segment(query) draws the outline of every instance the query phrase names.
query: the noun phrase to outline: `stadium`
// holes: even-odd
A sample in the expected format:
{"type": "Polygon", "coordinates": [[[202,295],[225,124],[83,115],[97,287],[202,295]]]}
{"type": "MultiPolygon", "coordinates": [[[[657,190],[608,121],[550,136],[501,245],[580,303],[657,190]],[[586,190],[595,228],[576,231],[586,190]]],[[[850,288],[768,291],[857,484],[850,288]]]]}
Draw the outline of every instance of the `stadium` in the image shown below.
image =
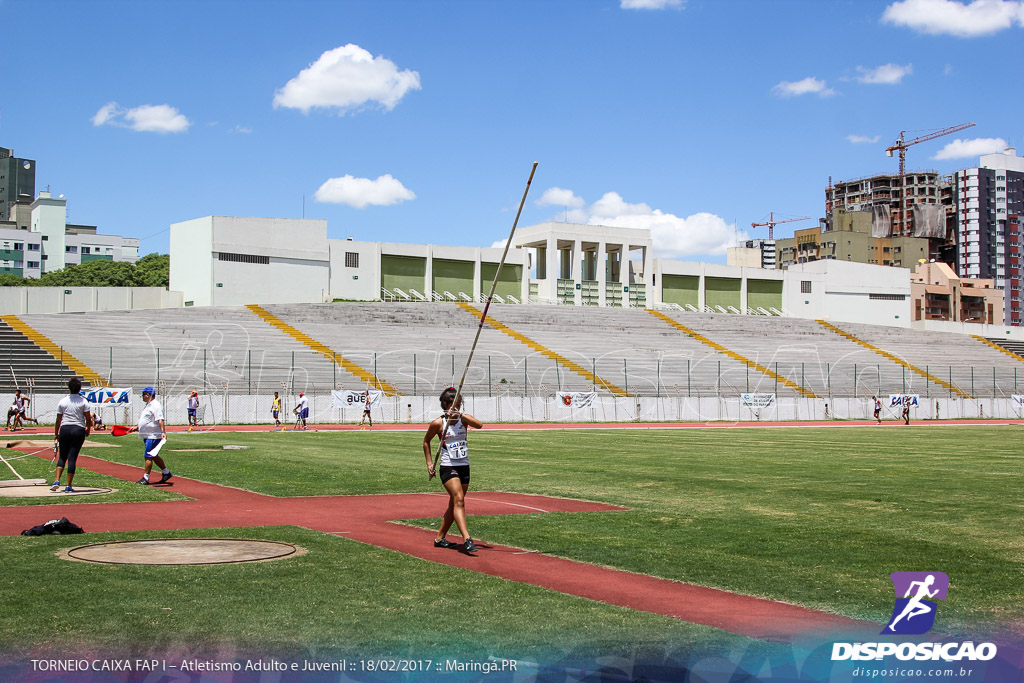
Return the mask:
{"type": "Polygon", "coordinates": [[[935,638],[986,644],[972,660],[927,662],[931,677],[951,681],[971,667],[986,681],[1016,675],[1022,624],[1018,517],[1021,358],[1006,339],[834,320],[780,315],[689,310],[678,304],[576,306],[506,296],[449,296],[430,288],[420,301],[278,303],[274,302],[3,316],[11,388],[22,388],[36,423],[8,436],[0,545],[8,562],[2,636],[9,649],[3,679],[85,680],[99,671],[125,681],[155,676],[256,680],[272,671],[288,680],[747,680],[847,680],[861,663],[839,657],[856,643],[935,638]],[[448,387],[461,387],[464,411],[485,424],[469,436],[474,475],[464,505],[477,550],[469,553],[452,526],[450,549],[433,545],[446,496],[424,468],[421,434],[441,412],[437,396],[448,387]],[[56,457],[48,440],[63,385],[82,376],[93,411],[116,430],[92,432],[82,452],[72,494],[49,489],[56,457]],[[925,635],[879,635],[893,615],[894,571],[948,575],[948,597],[931,611],[935,630],[925,635]],[[161,402],[168,436],[157,449],[169,468],[159,482],[139,486],[144,447],[137,438],[113,435],[141,418],[144,386],[161,402]],[[18,536],[49,518],[80,525],[85,535],[18,536]],[[307,425],[293,414],[300,401],[311,408],[307,425]],[[275,391],[283,400],[279,420],[271,413],[275,391]],[[71,586],[55,586],[53,577],[69,571],[71,586]],[[198,397],[194,421],[187,416],[193,391],[198,397]],[[74,591],[74,607],[64,609],[64,591],[74,591]]]}

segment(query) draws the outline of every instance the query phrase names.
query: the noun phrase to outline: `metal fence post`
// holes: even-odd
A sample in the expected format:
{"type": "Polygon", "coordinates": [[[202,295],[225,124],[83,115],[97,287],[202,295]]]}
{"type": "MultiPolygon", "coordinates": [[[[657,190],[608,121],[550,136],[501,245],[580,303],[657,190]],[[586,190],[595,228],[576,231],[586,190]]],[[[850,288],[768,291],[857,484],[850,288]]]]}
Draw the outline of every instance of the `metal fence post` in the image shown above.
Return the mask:
{"type": "Polygon", "coordinates": [[[627,362],[626,358],[623,358],[624,389],[624,390],[628,396],[628,383],[627,366],[627,362]]]}
{"type": "Polygon", "coordinates": [[[592,391],[596,391],[596,358],[592,358],[592,391]]]}
{"type": "Polygon", "coordinates": [[[687,359],[687,393],[688,397],[692,397],[691,388],[691,359],[687,359]]]}
{"type": "Polygon", "coordinates": [[[858,388],[857,383],[857,365],[855,362],[854,367],[853,385],[854,385],[853,391],[854,399],[858,398],[857,397],[857,392],[858,388]]]}
{"type": "MultiPolygon", "coordinates": [[[[488,397],[492,397],[492,384],[491,363],[491,357],[492,356],[488,355],[488,397]]],[[[414,366],[415,369],[415,363],[414,366]]]]}
{"type": "Polygon", "coordinates": [[[661,378],[660,374],[661,362],[660,356],[657,361],[657,379],[656,396],[660,398],[660,392],[661,378]]]}
{"type": "Polygon", "coordinates": [[[974,372],[974,368],[972,364],[971,369],[971,392],[972,396],[974,396],[976,392],[975,391],[974,372]]]}
{"type": "Polygon", "coordinates": [[[997,384],[996,369],[993,365],[993,398],[996,398],[997,394],[997,384]]]}
{"type": "Polygon", "coordinates": [[[417,394],[417,380],[416,359],[416,355],[417,354],[413,353],[413,395],[416,396],[417,394]]]}
{"type": "Polygon", "coordinates": [[[930,373],[927,364],[925,369],[926,387],[926,397],[930,399],[930,373]]]}
{"type": "Polygon", "coordinates": [[[902,393],[906,395],[906,378],[905,373],[906,369],[905,366],[901,366],[902,376],[902,393]]]}

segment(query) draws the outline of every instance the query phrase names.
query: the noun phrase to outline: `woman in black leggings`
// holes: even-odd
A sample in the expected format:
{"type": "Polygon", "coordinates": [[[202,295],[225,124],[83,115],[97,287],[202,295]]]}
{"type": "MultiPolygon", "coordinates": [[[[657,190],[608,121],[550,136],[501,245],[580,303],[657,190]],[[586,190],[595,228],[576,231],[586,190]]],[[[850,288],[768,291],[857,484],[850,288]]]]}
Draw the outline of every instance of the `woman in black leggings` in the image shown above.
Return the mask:
{"type": "Polygon", "coordinates": [[[76,469],[76,461],[85,439],[90,433],[93,421],[88,402],[80,395],[81,381],[77,376],[68,381],[69,395],[58,403],[55,427],[55,440],[59,446],[59,456],[57,464],[55,482],[50,486],[51,491],[59,491],[61,476],[66,466],[68,477],[64,493],[74,493],[72,483],[76,469]]]}

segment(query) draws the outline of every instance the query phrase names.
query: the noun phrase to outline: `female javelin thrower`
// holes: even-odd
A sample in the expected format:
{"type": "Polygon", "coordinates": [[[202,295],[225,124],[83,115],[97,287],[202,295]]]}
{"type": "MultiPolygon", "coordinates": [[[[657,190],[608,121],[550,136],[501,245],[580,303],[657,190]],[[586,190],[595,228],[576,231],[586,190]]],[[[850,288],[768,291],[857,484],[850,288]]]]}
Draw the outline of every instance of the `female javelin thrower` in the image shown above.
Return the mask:
{"type": "Polygon", "coordinates": [[[467,441],[467,427],[482,429],[482,423],[471,415],[459,412],[461,397],[458,405],[453,405],[457,392],[455,388],[449,387],[440,394],[440,403],[445,414],[431,422],[424,437],[423,446],[429,477],[433,478],[435,474],[431,442],[435,436],[440,436],[442,442],[440,462],[440,478],[450,498],[442,523],[433,544],[437,548],[452,548],[457,546],[444,537],[454,521],[464,540],[463,550],[469,554],[477,553],[477,548],[468,532],[464,504],[464,496],[469,487],[470,475],[467,441]],[[442,434],[445,418],[449,421],[447,431],[442,434]]]}

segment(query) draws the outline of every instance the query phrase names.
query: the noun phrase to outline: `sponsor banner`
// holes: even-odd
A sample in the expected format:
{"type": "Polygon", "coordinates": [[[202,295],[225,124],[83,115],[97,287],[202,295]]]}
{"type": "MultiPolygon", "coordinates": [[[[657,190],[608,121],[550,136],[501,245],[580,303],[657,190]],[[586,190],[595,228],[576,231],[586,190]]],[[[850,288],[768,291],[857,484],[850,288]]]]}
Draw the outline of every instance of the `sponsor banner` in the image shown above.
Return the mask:
{"type": "Polygon", "coordinates": [[[776,394],[772,393],[743,393],[741,396],[741,403],[744,407],[765,408],[775,405],[776,394]]]}
{"type": "Polygon", "coordinates": [[[94,388],[81,391],[80,394],[87,402],[93,405],[115,406],[116,405],[131,405],[132,388],[94,388]]]}
{"type": "Polygon", "coordinates": [[[1024,406],[1024,395],[1017,394],[1013,394],[1011,397],[1012,401],[1019,406],[1024,406]]]}
{"type": "Polygon", "coordinates": [[[915,394],[901,394],[897,395],[890,395],[890,399],[889,408],[899,407],[902,408],[905,404],[911,407],[915,407],[919,406],[919,395],[915,394]]]}
{"type": "Polygon", "coordinates": [[[557,392],[557,396],[563,405],[570,408],[584,408],[590,405],[596,398],[596,392],[557,392]]]}
{"type": "MultiPolygon", "coordinates": [[[[338,408],[362,408],[365,403],[366,397],[363,391],[342,390],[344,391],[331,390],[333,407],[338,408]]],[[[384,392],[379,390],[369,390],[370,408],[378,407],[384,396],[384,392]]]]}

